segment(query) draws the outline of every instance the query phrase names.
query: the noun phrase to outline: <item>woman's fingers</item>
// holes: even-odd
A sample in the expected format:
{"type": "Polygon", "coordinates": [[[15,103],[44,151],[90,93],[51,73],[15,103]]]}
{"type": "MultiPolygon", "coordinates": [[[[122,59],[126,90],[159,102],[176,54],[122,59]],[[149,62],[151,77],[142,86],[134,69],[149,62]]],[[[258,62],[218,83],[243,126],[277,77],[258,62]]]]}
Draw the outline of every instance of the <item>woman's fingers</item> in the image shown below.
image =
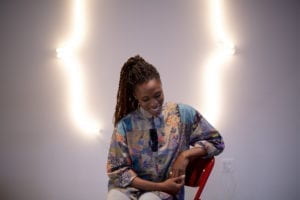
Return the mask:
{"type": "Polygon", "coordinates": [[[186,173],[185,172],[185,171],[181,169],[172,169],[169,173],[169,177],[171,178],[178,177],[186,173]]]}
{"type": "Polygon", "coordinates": [[[181,186],[184,185],[185,175],[180,175],[182,176],[175,177],[174,180],[175,182],[181,186]]]}
{"type": "Polygon", "coordinates": [[[172,169],[169,174],[170,179],[171,178],[178,177],[178,173],[177,170],[173,169],[172,169]]]}

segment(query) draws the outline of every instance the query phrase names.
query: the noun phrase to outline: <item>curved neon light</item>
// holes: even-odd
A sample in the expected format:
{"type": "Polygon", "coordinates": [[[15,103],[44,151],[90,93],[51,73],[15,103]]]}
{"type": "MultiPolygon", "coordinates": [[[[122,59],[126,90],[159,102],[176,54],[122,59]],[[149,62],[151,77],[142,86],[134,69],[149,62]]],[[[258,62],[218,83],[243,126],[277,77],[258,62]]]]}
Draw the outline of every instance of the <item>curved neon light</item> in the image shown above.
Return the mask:
{"type": "Polygon", "coordinates": [[[77,57],[77,53],[84,41],[86,34],[86,25],[85,12],[85,0],[74,0],[73,14],[73,27],[69,39],[65,41],[61,47],[57,48],[57,57],[60,58],[66,71],[65,72],[68,77],[69,88],[70,94],[70,111],[72,119],[79,128],[86,133],[91,134],[98,134],[100,130],[100,125],[98,120],[94,119],[89,115],[84,93],[85,92],[83,72],[82,65],[79,61],[77,57]]]}
{"type": "Polygon", "coordinates": [[[215,124],[217,123],[219,116],[221,112],[221,100],[222,102],[221,85],[222,66],[235,52],[235,47],[232,41],[230,40],[225,31],[223,19],[224,19],[223,12],[222,0],[210,0],[211,14],[213,38],[215,40],[216,46],[212,54],[209,58],[204,68],[203,79],[203,89],[204,107],[203,112],[208,120],[215,124]]]}

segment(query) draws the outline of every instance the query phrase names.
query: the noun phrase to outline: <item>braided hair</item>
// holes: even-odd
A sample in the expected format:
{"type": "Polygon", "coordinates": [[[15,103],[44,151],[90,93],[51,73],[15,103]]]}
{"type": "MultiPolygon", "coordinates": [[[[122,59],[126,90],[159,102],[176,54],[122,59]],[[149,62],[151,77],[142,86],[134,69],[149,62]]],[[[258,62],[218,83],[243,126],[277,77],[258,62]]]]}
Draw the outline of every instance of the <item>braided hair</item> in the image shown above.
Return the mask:
{"type": "Polygon", "coordinates": [[[135,89],[136,85],[144,83],[150,80],[155,79],[160,80],[160,76],[158,72],[154,66],[147,62],[141,57],[141,56],[137,55],[129,58],[124,64],[121,70],[120,75],[119,86],[117,95],[117,99],[114,117],[114,125],[116,126],[119,121],[125,116],[131,112],[137,109],[138,105],[138,102],[134,96],[135,89]]]}

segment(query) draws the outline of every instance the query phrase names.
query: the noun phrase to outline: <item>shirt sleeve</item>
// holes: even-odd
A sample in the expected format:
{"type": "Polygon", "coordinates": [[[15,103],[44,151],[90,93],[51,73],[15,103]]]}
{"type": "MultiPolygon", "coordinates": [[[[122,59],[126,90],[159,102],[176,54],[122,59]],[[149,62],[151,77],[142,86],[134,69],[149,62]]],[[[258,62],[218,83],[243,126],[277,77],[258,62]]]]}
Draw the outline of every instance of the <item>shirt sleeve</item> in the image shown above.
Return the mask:
{"type": "Polygon", "coordinates": [[[107,165],[107,173],[111,183],[117,187],[124,187],[128,186],[131,182],[137,175],[132,169],[132,162],[130,157],[125,135],[126,135],[126,132],[123,124],[120,122],[114,130],[112,137],[110,146],[108,154],[107,165]]]}
{"type": "Polygon", "coordinates": [[[221,153],[224,149],[224,142],[222,137],[218,131],[196,110],[193,108],[187,105],[179,104],[179,108],[181,116],[182,121],[189,127],[188,129],[190,133],[189,142],[190,145],[194,147],[204,147],[207,152],[206,158],[212,157],[217,155],[221,153]]]}

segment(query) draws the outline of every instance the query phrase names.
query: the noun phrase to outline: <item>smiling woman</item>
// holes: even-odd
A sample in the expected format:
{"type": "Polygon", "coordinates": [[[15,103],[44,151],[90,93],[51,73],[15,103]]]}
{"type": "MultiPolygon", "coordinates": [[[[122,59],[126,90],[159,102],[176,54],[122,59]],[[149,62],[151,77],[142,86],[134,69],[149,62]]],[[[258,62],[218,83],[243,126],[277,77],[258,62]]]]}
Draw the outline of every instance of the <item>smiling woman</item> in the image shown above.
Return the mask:
{"type": "Polygon", "coordinates": [[[107,171],[109,178],[109,188],[108,199],[177,199],[181,200],[184,199],[184,183],[186,167],[191,159],[197,157],[212,157],[219,154],[223,151],[224,147],[223,139],[217,130],[206,121],[199,112],[190,106],[178,103],[174,103],[170,102],[164,103],[164,97],[161,79],[159,74],[155,67],[138,55],[128,59],[121,69],[120,78],[115,115],[115,128],[112,137],[108,156],[107,167],[107,171]]]}
{"type": "Polygon", "coordinates": [[[142,107],[146,110],[151,114],[155,116],[159,116],[158,115],[161,111],[164,98],[163,94],[161,81],[157,79],[152,79],[147,82],[137,85],[135,91],[135,97],[138,101],[141,107],[142,107]]]}

